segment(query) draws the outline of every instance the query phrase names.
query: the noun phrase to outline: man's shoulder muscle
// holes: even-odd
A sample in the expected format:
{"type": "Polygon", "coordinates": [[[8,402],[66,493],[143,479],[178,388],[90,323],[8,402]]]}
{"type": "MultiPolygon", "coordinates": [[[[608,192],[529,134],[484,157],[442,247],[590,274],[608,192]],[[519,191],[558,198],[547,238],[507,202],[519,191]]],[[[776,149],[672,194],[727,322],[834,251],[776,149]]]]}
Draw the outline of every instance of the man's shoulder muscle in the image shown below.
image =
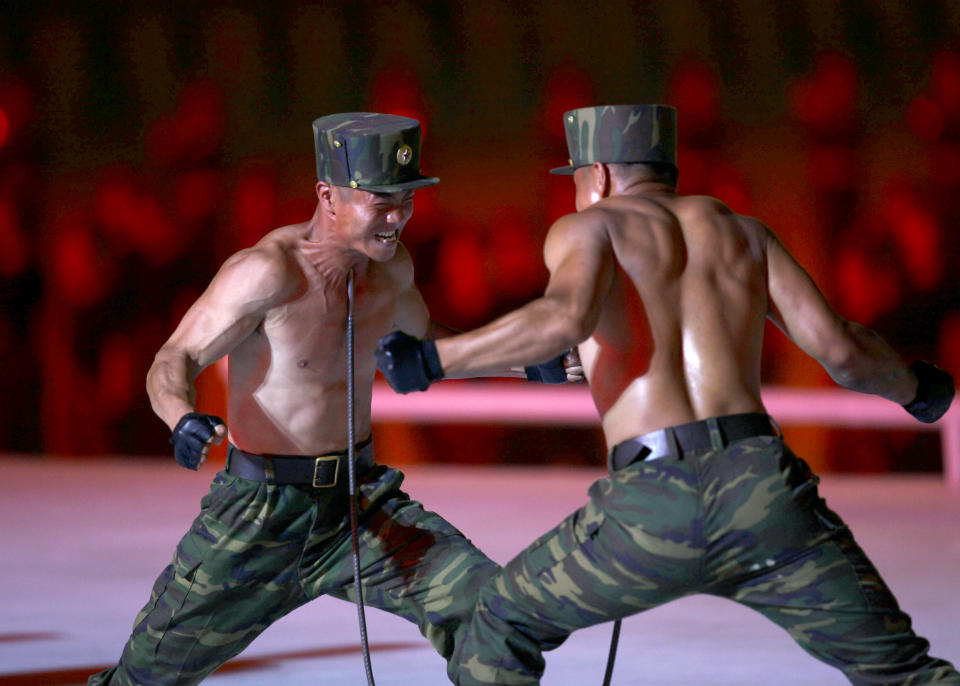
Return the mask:
{"type": "Polygon", "coordinates": [[[215,277],[212,286],[220,286],[215,290],[232,299],[247,300],[271,306],[279,304],[304,288],[305,281],[303,273],[289,247],[283,241],[269,240],[262,240],[255,245],[239,251],[227,259],[215,277]]]}
{"type": "Polygon", "coordinates": [[[583,239],[595,239],[606,238],[607,227],[616,221],[616,210],[595,205],[575,213],[565,215],[556,220],[548,232],[548,240],[561,241],[583,239]]]}
{"type": "Polygon", "coordinates": [[[566,259],[578,254],[584,257],[600,255],[610,247],[610,239],[608,228],[615,219],[611,215],[610,211],[603,208],[591,207],[576,213],[566,215],[555,221],[548,233],[544,247],[544,256],[548,269],[553,269],[566,259]]]}

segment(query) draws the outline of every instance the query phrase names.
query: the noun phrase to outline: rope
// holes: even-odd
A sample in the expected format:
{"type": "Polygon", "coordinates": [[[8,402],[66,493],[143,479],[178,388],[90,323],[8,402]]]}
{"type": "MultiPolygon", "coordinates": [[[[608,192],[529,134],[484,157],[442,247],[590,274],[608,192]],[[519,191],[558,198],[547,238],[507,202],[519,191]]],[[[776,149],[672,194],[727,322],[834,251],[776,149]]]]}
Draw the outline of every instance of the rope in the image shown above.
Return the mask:
{"type": "Polygon", "coordinates": [[[362,587],[360,577],[359,545],[357,519],[357,503],[358,497],[356,481],[355,434],[354,420],[355,416],[354,327],[354,272],[352,268],[348,274],[347,362],[348,384],[348,467],[349,511],[353,557],[354,579],[361,645],[367,682],[368,686],[375,686],[369,651],[362,587]]]}
{"type": "Polygon", "coordinates": [[[622,621],[618,619],[614,623],[606,669],[604,677],[603,686],[609,686],[611,682],[617,648],[622,621]]]}

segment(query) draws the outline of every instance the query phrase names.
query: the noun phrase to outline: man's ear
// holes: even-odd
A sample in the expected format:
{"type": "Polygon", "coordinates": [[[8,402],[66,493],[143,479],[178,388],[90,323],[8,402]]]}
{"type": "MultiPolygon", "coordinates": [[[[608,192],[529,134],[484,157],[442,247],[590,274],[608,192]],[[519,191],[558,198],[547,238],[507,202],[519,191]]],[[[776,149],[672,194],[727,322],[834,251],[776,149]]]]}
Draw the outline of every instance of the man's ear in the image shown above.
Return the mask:
{"type": "Polygon", "coordinates": [[[323,212],[331,218],[335,218],[337,209],[336,205],[339,198],[336,189],[331,185],[320,180],[316,185],[316,191],[319,203],[323,212]]]}
{"type": "Polygon", "coordinates": [[[593,163],[594,171],[594,189],[601,199],[610,196],[611,188],[611,183],[610,170],[606,164],[599,162],[593,163]]]}

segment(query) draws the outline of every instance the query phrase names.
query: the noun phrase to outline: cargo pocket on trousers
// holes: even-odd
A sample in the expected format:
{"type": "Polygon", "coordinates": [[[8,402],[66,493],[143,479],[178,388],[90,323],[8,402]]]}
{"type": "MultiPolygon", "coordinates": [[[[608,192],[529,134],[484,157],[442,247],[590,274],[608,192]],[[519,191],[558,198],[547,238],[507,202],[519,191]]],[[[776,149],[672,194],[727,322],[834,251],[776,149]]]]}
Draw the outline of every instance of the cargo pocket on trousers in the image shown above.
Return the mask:
{"type": "Polygon", "coordinates": [[[181,565],[179,560],[175,560],[173,567],[173,575],[158,598],[153,611],[147,619],[147,631],[153,633],[155,637],[154,654],[159,654],[161,645],[181,613],[194,585],[197,571],[201,565],[200,560],[187,565],[181,565]]]}

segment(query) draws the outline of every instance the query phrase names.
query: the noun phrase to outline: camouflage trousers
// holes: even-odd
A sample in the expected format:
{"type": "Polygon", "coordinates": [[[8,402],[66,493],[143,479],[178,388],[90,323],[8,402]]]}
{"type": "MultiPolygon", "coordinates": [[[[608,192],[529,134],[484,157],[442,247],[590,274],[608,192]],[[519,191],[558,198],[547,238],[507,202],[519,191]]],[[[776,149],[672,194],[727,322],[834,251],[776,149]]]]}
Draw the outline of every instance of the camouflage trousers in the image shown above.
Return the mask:
{"type": "MultiPolygon", "coordinates": [[[[301,486],[268,484],[242,479],[220,471],[201,502],[201,512],[179,544],[171,564],[158,577],[146,606],[139,612],[118,666],[91,677],[88,684],[182,685],[199,683],[218,666],[237,654],[273,622],[308,601],[325,594],[354,601],[352,551],[345,489],[330,495],[301,486]]],[[[481,584],[500,568],[451,525],[399,490],[404,475],[397,470],[377,465],[361,479],[360,562],[365,603],[413,621],[444,659],[450,657],[463,633],[481,584]]],[[[331,630],[318,625],[318,632],[331,630]]]]}
{"type": "Polygon", "coordinates": [[[928,642],[911,631],[911,623],[843,522],[818,495],[816,475],[776,437],[755,437],[696,453],[635,463],[592,484],[589,502],[527,548],[482,588],[469,633],[454,659],[460,665],[455,684],[537,685],[545,667],[541,651],[556,647],[575,629],[625,617],[690,594],[703,593],[727,598],[756,610],[786,630],[811,655],[839,669],[855,684],[960,684],[960,676],[948,662],[928,656],[928,642]]]}

